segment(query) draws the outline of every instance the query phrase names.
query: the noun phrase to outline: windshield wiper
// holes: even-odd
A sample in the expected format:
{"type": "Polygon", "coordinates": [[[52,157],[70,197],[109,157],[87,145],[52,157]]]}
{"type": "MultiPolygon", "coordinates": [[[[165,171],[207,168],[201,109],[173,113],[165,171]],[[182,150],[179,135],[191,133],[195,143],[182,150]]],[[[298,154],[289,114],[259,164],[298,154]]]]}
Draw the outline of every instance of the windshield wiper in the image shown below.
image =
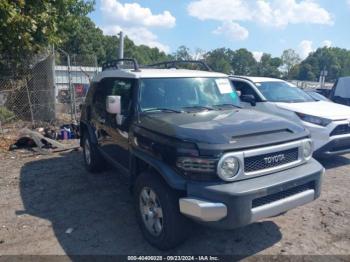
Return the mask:
{"type": "Polygon", "coordinates": [[[203,109],[211,111],[216,109],[213,108],[208,106],[202,106],[196,105],[198,106],[191,106],[181,107],[184,109],[203,109]]]}
{"type": "Polygon", "coordinates": [[[243,108],[241,107],[233,104],[227,103],[222,104],[212,105],[215,107],[222,107],[229,106],[237,108],[243,108]]]}
{"type": "Polygon", "coordinates": [[[169,112],[178,113],[182,113],[182,111],[177,110],[169,108],[148,108],[150,109],[146,109],[141,112],[149,112],[158,111],[169,112]]]}

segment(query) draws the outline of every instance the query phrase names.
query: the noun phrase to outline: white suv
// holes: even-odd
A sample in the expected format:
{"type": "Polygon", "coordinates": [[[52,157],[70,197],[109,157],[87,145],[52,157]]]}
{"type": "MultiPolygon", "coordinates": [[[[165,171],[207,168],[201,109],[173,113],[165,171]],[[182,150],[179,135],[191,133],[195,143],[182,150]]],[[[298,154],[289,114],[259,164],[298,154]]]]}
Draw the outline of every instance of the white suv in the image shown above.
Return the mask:
{"type": "Polygon", "coordinates": [[[290,83],[279,79],[261,77],[231,76],[230,79],[240,95],[242,104],[246,107],[282,116],[301,124],[310,131],[314,143],[315,155],[325,156],[344,154],[350,152],[350,107],[341,105],[326,101],[321,101],[317,100],[309,94],[290,83]]]}

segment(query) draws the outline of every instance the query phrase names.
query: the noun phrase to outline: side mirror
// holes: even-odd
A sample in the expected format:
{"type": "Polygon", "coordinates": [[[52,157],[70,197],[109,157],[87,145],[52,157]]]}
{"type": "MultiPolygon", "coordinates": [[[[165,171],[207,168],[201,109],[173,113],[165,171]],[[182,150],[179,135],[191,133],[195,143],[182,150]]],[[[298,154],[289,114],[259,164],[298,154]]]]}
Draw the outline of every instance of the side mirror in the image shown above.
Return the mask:
{"type": "Polygon", "coordinates": [[[121,97],[119,96],[107,96],[106,103],[106,111],[111,114],[116,114],[120,115],[121,113],[121,97]]]}
{"type": "Polygon", "coordinates": [[[241,97],[240,97],[243,102],[245,102],[249,103],[253,106],[256,106],[256,100],[254,96],[255,95],[241,95],[241,97]]]}

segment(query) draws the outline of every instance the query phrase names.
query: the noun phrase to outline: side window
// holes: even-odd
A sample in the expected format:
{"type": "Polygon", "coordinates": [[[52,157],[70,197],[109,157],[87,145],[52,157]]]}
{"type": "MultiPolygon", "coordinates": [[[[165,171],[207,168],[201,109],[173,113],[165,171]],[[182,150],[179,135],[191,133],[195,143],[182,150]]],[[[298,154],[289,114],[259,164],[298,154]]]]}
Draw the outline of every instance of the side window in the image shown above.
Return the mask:
{"type": "Polygon", "coordinates": [[[110,92],[106,95],[121,96],[121,109],[122,115],[126,116],[128,115],[131,108],[131,101],[132,89],[133,81],[130,79],[113,79],[108,83],[106,87],[109,91],[110,92]]]}
{"type": "Polygon", "coordinates": [[[129,113],[131,106],[131,101],[132,87],[135,80],[129,79],[105,78],[99,83],[94,94],[93,101],[95,112],[99,115],[104,118],[108,118],[110,114],[106,110],[106,97],[112,95],[121,96],[121,107],[122,115],[127,116],[129,113]]]}
{"type": "Polygon", "coordinates": [[[102,88],[102,82],[100,82],[96,84],[96,86],[95,91],[93,97],[93,106],[94,110],[93,110],[98,116],[103,117],[105,116],[105,112],[106,108],[105,109],[106,99],[106,93],[104,88],[102,88]]]}
{"type": "Polygon", "coordinates": [[[236,89],[236,90],[240,92],[240,95],[253,95],[255,97],[256,101],[260,101],[260,98],[255,91],[248,83],[241,81],[233,81],[233,84],[236,89]]]}

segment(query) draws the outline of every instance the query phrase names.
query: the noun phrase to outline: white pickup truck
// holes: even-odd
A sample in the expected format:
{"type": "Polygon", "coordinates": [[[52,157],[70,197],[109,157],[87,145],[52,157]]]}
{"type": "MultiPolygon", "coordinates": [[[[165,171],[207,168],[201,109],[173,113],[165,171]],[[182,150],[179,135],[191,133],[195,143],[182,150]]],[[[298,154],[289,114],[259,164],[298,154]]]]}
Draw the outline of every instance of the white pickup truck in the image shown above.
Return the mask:
{"type": "Polygon", "coordinates": [[[310,131],[314,143],[315,151],[314,155],[322,156],[326,156],[344,154],[350,152],[350,107],[338,104],[328,101],[321,101],[316,99],[307,93],[288,82],[276,78],[229,76],[232,82],[239,94],[243,105],[246,107],[282,116],[301,124],[310,131]]]}

